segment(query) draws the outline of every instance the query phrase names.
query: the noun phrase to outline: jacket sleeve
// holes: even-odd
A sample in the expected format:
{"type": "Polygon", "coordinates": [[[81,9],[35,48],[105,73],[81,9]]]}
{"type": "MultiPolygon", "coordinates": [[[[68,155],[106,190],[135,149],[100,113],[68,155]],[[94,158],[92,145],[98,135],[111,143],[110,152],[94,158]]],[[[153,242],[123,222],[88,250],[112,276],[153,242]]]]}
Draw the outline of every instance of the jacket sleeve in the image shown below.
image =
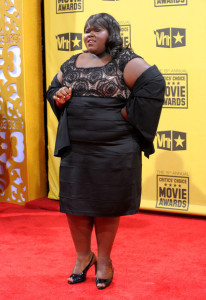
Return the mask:
{"type": "Polygon", "coordinates": [[[56,74],[51,83],[46,93],[46,96],[49,102],[52,109],[58,120],[60,119],[61,113],[61,109],[60,109],[56,106],[55,99],[54,101],[53,97],[56,93],[62,86],[62,85],[59,81],[56,74]]]}
{"type": "Polygon", "coordinates": [[[163,103],[164,103],[165,81],[163,77],[155,65],[149,68],[144,72],[140,76],[136,81],[132,89],[131,94],[126,104],[126,109],[128,117],[128,120],[131,124],[136,130],[137,136],[141,149],[146,157],[149,157],[150,154],[154,153],[153,141],[155,137],[159,121],[163,103]]]}
{"type": "Polygon", "coordinates": [[[71,145],[70,140],[68,127],[67,120],[67,103],[60,109],[56,106],[55,99],[54,101],[53,97],[56,93],[62,86],[57,77],[57,75],[55,75],[47,91],[47,98],[53,111],[57,118],[59,122],[58,123],[56,139],[54,152],[54,156],[58,157],[62,157],[64,153],[70,146],[71,145]]]}

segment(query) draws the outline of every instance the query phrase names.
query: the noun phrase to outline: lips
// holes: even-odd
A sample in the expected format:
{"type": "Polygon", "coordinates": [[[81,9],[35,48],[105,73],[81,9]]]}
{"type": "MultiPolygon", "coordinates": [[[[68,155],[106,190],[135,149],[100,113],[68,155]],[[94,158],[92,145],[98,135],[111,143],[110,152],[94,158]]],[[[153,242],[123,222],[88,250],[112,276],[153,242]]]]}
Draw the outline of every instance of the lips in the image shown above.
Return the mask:
{"type": "Polygon", "coordinates": [[[93,43],[97,42],[93,39],[89,39],[87,43],[89,44],[92,43],[93,43]]]}

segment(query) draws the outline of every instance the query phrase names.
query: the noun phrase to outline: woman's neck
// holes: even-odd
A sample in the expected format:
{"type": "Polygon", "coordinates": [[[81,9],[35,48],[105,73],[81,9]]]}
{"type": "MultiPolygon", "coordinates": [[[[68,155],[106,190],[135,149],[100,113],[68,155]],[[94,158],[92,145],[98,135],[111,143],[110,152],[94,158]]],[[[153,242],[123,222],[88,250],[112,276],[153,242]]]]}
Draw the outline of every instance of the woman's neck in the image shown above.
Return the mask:
{"type": "Polygon", "coordinates": [[[106,64],[112,59],[110,55],[108,53],[104,52],[105,53],[97,54],[90,53],[90,59],[95,61],[96,60],[100,61],[104,64],[106,64]]]}
{"type": "Polygon", "coordinates": [[[92,59],[96,59],[107,60],[109,59],[110,61],[111,57],[109,54],[110,53],[105,52],[98,54],[91,53],[89,52],[92,59]]]}

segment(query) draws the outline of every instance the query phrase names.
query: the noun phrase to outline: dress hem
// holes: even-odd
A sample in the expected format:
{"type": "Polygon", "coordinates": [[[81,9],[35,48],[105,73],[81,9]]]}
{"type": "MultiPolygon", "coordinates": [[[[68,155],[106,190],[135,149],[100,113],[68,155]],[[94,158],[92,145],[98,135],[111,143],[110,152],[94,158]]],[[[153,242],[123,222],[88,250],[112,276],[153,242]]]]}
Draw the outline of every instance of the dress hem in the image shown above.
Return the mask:
{"type": "Polygon", "coordinates": [[[96,213],[96,214],[88,212],[72,212],[68,210],[64,210],[60,208],[60,212],[63,213],[70,215],[76,216],[80,216],[97,217],[118,217],[122,216],[133,215],[139,213],[139,209],[130,211],[124,213],[118,214],[114,214],[108,215],[110,214],[104,215],[100,214],[96,213]]]}

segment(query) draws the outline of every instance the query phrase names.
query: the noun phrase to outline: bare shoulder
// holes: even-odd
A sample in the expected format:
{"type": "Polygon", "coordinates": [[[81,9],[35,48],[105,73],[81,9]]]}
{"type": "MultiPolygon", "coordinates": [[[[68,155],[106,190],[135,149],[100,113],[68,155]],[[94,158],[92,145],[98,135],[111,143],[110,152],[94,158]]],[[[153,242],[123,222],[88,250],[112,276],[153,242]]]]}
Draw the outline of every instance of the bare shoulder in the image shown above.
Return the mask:
{"type": "Polygon", "coordinates": [[[135,58],[131,60],[126,64],[123,75],[124,76],[124,80],[127,86],[131,89],[133,86],[138,77],[146,70],[151,66],[143,59],[141,58],[135,58]]]}

